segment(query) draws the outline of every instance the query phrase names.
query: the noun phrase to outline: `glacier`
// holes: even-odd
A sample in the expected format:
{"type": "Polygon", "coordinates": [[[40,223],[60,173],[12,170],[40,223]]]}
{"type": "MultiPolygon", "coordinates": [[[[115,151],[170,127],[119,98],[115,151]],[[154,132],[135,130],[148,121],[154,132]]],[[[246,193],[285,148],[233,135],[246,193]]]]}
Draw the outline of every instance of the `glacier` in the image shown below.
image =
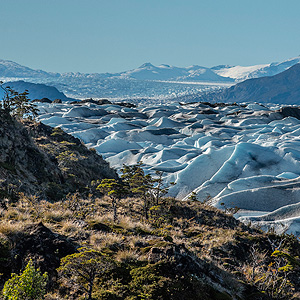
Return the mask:
{"type": "MultiPolygon", "coordinates": [[[[284,114],[281,105],[250,103],[236,104],[174,103],[166,105],[139,106],[135,108],[131,108],[113,104],[98,105],[86,102],[77,104],[63,103],[38,103],[40,121],[54,127],[60,127],[67,132],[80,139],[89,147],[93,148],[109,162],[111,166],[118,169],[125,164],[133,165],[140,161],[144,163],[146,172],[154,174],[156,170],[164,171],[165,182],[173,182],[177,184],[170,188],[169,195],[183,200],[187,199],[192,192],[196,193],[199,201],[209,200],[211,204],[219,208],[239,207],[236,217],[246,223],[256,224],[267,230],[272,228],[279,232],[300,233],[300,119],[284,114]]],[[[290,107],[290,111],[300,112],[297,107],[290,107]]]]}

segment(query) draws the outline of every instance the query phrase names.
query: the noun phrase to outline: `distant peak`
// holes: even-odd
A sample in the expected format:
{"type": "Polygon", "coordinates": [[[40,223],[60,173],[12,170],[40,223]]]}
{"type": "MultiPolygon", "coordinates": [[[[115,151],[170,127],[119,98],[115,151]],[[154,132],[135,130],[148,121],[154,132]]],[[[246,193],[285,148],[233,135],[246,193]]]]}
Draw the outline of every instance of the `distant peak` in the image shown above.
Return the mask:
{"type": "Polygon", "coordinates": [[[211,68],[213,70],[217,70],[230,68],[234,67],[231,65],[218,65],[211,68]]]}
{"type": "Polygon", "coordinates": [[[155,66],[148,62],[143,64],[138,68],[154,67],[155,66]]]}

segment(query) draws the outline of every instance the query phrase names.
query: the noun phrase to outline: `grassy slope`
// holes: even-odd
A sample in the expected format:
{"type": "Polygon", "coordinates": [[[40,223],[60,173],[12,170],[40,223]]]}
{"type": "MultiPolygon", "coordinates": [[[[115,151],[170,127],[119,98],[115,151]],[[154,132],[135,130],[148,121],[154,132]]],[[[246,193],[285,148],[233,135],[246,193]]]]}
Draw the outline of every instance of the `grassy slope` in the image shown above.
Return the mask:
{"type": "MultiPolygon", "coordinates": [[[[283,237],[264,233],[241,224],[231,216],[198,202],[181,202],[166,198],[152,213],[150,220],[144,220],[141,214],[141,202],[137,199],[131,198],[122,200],[118,209],[118,223],[113,222],[110,200],[106,198],[87,199],[83,200],[75,195],[66,201],[53,203],[45,202],[35,202],[25,198],[1,212],[0,232],[2,236],[2,251],[6,252],[5,243],[9,244],[8,251],[16,254],[16,249],[20,249],[18,238],[30,224],[42,221],[45,226],[66,239],[76,247],[85,246],[98,250],[108,255],[116,265],[98,279],[94,291],[94,299],[266,299],[278,299],[271,296],[271,292],[261,293],[254,282],[266,273],[269,264],[274,260],[271,256],[272,250],[271,242],[279,244],[283,237]],[[254,277],[251,276],[253,267],[255,267],[254,277]]],[[[59,299],[63,296],[67,299],[78,299],[80,292],[61,281],[59,285],[55,284],[56,280],[53,277],[52,292],[48,295],[48,299],[59,299]]],[[[299,254],[299,244],[293,236],[286,236],[281,248],[295,256],[299,254]]],[[[27,251],[22,250],[24,262],[28,257],[42,257],[43,253],[37,247],[33,249],[29,245],[27,251]]],[[[291,271],[288,276],[297,289],[297,271],[291,271]]],[[[291,299],[296,292],[286,287],[286,299],[291,299]]],[[[10,264],[15,265],[14,259],[10,258],[10,264]]],[[[48,266],[42,265],[42,271],[46,270],[48,266]]]]}

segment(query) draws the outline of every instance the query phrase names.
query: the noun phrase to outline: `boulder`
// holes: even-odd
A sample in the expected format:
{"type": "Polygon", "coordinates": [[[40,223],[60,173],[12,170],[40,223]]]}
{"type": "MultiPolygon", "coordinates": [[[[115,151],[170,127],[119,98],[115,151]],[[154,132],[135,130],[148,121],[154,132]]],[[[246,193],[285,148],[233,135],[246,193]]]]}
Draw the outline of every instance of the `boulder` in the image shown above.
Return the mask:
{"type": "Polygon", "coordinates": [[[31,258],[37,268],[40,268],[41,272],[48,272],[50,284],[57,275],[56,269],[59,267],[61,258],[76,252],[76,246],[64,237],[51,231],[50,229],[45,226],[41,223],[26,225],[23,231],[8,237],[12,245],[11,254],[12,259],[11,264],[11,271],[15,273],[19,273],[31,258]]]}
{"type": "Polygon", "coordinates": [[[284,117],[293,117],[298,119],[299,121],[300,119],[300,109],[299,107],[287,106],[286,107],[282,107],[279,111],[280,114],[284,117]]]}

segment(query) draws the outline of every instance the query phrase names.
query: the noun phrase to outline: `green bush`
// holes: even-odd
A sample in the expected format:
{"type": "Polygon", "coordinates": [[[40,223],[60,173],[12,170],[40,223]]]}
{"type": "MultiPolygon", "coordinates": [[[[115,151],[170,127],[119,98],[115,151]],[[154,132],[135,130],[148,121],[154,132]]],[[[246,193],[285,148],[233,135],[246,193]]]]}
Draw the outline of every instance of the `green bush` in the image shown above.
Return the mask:
{"type": "Polygon", "coordinates": [[[20,275],[13,273],[11,278],[5,284],[3,290],[3,298],[6,300],[39,300],[44,299],[46,292],[46,286],[48,278],[47,273],[41,274],[40,270],[35,268],[33,264],[32,260],[30,260],[25,269],[20,275]]]}

